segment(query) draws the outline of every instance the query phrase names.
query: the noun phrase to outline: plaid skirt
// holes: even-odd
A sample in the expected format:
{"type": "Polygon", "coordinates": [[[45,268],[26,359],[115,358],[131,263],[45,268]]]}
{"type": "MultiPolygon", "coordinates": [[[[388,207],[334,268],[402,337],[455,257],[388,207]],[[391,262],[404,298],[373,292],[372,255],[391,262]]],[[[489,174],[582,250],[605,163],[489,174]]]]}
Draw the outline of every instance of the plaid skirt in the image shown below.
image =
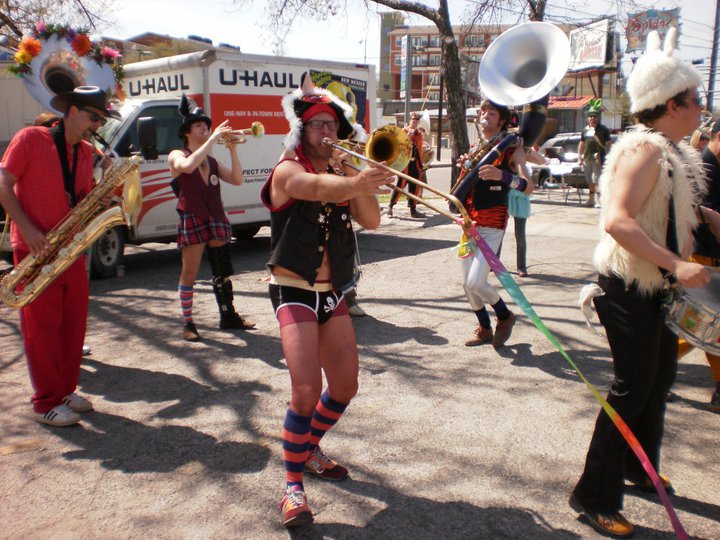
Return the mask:
{"type": "Polygon", "coordinates": [[[205,243],[212,239],[230,242],[232,237],[232,231],[228,219],[203,221],[198,219],[193,213],[185,212],[180,215],[180,221],[178,225],[177,246],[179,250],[189,245],[205,243]]]}

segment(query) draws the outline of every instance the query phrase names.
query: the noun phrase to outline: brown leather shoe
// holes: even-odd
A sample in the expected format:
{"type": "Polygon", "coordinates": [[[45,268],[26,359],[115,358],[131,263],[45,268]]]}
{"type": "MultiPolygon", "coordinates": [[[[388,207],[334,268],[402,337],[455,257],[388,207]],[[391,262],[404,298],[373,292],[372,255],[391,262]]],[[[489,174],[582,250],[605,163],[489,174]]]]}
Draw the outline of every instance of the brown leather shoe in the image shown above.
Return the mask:
{"type": "Polygon", "coordinates": [[[428,216],[414,207],[413,206],[410,210],[410,214],[412,218],[425,218],[428,216]]]}
{"type": "Polygon", "coordinates": [[[593,511],[583,506],[574,494],[572,494],[569,501],[571,508],[577,512],[583,514],[591,526],[601,533],[618,538],[626,538],[634,535],[634,526],[619,512],[615,512],[601,513],[593,511]]]}
{"type": "Polygon", "coordinates": [[[504,345],[511,335],[513,327],[516,321],[516,316],[510,311],[510,316],[504,320],[498,320],[492,342],[493,347],[498,348],[504,345]]]}
{"type": "Polygon", "coordinates": [[[193,322],[189,322],[184,325],[183,332],[183,338],[185,341],[196,342],[201,340],[201,336],[199,335],[195,326],[193,322]]]}
{"type": "MultiPolygon", "coordinates": [[[[656,490],[654,485],[649,477],[645,476],[641,479],[628,477],[629,482],[639,489],[646,492],[654,493],[656,490]]],[[[667,493],[672,494],[674,493],[674,489],[670,480],[665,474],[658,473],[658,476],[667,493]]]]}
{"type": "Polygon", "coordinates": [[[471,347],[474,346],[478,346],[486,343],[490,343],[493,339],[493,332],[492,328],[484,328],[478,324],[472,334],[465,342],[465,346],[471,347]]]}

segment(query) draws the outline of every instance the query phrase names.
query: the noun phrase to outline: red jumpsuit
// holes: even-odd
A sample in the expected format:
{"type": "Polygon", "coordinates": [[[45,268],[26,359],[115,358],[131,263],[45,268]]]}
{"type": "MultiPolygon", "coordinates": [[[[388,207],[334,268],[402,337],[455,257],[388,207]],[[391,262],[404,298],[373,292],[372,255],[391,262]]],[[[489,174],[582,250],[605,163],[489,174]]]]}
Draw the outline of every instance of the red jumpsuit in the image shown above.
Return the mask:
{"type": "MultiPolygon", "coordinates": [[[[21,328],[30,377],[34,390],[32,400],[34,411],[43,414],[61,403],[64,396],[75,391],[78,379],[86,327],[89,297],[89,288],[84,259],[80,257],[32,302],[20,310],[21,328]]],[[[54,140],[46,127],[28,127],[17,133],[4,154],[0,167],[14,175],[17,180],[14,191],[25,213],[36,227],[46,234],[71,211],[65,189],[59,155],[54,140]]],[[[93,147],[83,140],[78,146],[75,180],[75,191],[79,201],[90,191],[92,183],[93,147]]],[[[20,232],[13,221],[11,232],[16,264],[29,254],[29,250],[20,232]]],[[[72,168],[73,147],[67,146],[67,155],[72,168]]]]}

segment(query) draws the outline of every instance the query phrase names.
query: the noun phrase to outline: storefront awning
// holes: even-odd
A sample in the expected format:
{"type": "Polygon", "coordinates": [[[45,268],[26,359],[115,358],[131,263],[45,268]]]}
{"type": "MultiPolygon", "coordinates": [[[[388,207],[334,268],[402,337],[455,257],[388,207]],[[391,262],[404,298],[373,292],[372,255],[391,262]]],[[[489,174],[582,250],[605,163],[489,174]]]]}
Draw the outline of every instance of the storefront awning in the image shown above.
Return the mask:
{"type": "Polygon", "coordinates": [[[549,109],[556,109],[577,110],[585,108],[590,100],[594,96],[582,96],[578,97],[566,96],[550,96],[548,106],[549,109]]]}

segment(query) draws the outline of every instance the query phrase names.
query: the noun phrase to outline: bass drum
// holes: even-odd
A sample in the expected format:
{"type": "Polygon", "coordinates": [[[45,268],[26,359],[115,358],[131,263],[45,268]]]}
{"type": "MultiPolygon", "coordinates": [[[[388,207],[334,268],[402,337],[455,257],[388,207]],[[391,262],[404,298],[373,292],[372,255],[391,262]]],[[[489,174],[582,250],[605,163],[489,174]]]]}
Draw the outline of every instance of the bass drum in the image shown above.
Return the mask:
{"type": "Polygon", "coordinates": [[[671,300],[664,306],[667,326],[690,344],[706,352],[720,356],[720,273],[713,273],[711,281],[708,285],[702,288],[684,289],[678,286],[673,290],[671,300]]]}

